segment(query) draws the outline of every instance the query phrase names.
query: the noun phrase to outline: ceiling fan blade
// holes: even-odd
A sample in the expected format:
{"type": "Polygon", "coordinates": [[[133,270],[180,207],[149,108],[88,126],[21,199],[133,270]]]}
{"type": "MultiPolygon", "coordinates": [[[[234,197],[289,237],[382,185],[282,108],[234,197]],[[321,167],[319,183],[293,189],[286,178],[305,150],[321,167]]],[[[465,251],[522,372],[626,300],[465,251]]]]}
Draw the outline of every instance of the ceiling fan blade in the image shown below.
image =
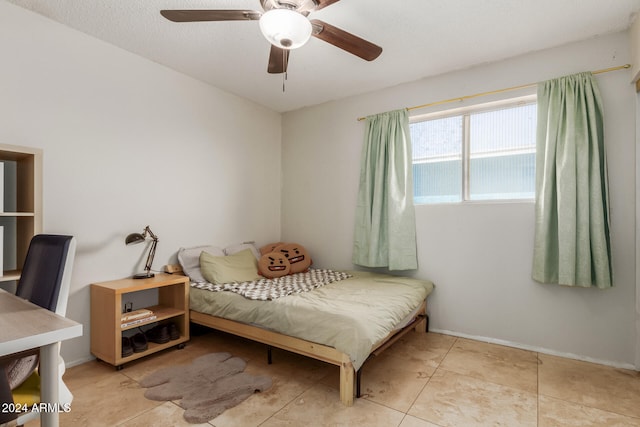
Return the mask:
{"type": "Polygon", "coordinates": [[[318,5],[315,9],[315,10],[319,10],[326,7],[331,5],[339,1],[340,0],[317,0],[318,5]]]}
{"type": "Polygon", "coordinates": [[[188,22],[211,21],[226,21],[249,20],[259,20],[262,14],[262,12],[250,10],[161,10],[160,13],[167,19],[174,22],[188,22]]]}
{"type": "Polygon", "coordinates": [[[313,19],[311,21],[313,29],[312,35],[317,38],[322,40],[368,61],[376,59],[382,53],[382,48],[374,44],[352,34],[322,21],[313,19]]]}
{"type": "Polygon", "coordinates": [[[282,49],[276,46],[271,45],[268,67],[268,73],[274,74],[285,73],[287,70],[289,55],[290,51],[286,49],[282,49]]]}

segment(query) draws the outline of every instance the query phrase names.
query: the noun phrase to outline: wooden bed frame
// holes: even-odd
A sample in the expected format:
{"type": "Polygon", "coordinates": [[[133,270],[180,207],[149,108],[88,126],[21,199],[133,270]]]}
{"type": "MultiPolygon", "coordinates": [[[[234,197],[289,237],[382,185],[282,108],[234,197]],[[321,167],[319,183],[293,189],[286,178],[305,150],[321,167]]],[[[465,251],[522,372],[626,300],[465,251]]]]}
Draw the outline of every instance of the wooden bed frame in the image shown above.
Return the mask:
{"type": "MultiPolygon", "coordinates": [[[[349,356],[332,347],[281,334],[254,326],[190,310],[190,318],[191,322],[263,343],[270,347],[272,346],[339,366],[340,370],[340,401],[347,406],[352,406],[354,402],[354,384],[357,378],[357,396],[360,397],[360,380],[362,368],[356,373],[349,356]]],[[[411,330],[418,330],[424,321],[424,331],[428,330],[428,318],[426,314],[426,300],[420,307],[414,319],[402,329],[395,331],[372,350],[369,357],[378,355],[411,330]]]]}

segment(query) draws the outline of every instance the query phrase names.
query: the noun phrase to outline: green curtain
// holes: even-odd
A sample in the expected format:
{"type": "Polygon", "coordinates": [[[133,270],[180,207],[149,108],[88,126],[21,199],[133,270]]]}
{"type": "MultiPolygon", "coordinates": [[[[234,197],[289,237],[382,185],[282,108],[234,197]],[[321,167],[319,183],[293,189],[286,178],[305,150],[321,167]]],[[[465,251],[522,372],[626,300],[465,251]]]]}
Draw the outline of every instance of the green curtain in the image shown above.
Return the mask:
{"type": "Polygon", "coordinates": [[[533,273],[533,279],[540,282],[573,286],[607,288],[613,285],[609,228],[608,187],[604,141],[602,103],[596,81],[589,71],[540,83],[538,87],[538,114],[536,168],[536,213],[533,273]]]}
{"type": "Polygon", "coordinates": [[[367,117],[365,127],[365,137],[362,151],[359,190],[356,211],[356,220],[353,255],[353,264],[369,267],[386,267],[390,270],[405,270],[417,268],[415,217],[413,198],[412,158],[408,114],[407,110],[403,109],[367,117]]]}

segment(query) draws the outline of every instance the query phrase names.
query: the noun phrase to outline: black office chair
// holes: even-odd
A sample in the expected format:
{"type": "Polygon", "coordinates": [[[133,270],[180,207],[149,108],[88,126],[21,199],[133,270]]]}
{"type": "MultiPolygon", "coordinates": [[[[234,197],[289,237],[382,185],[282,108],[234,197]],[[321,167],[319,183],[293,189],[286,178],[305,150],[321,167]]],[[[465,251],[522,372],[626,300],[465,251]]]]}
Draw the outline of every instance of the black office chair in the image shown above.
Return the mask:
{"type": "Polygon", "coordinates": [[[66,295],[60,294],[65,274],[69,276],[71,272],[67,271],[66,264],[70,254],[73,259],[74,253],[70,253],[71,245],[75,253],[74,236],[40,234],[32,237],[16,291],[16,295],[53,312],[61,311],[66,312],[68,289],[66,295]]]}
{"type": "MultiPolygon", "coordinates": [[[[16,295],[64,317],[66,312],[70,283],[72,266],[75,255],[76,242],[73,236],[40,234],[33,237],[30,243],[16,291],[16,295]]],[[[12,359],[4,360],[4,378],[0,374],[0,390],[6,379],[12,392],[11,396],[16,403],[32,404],[39,402],[39,378],[36,372],[38,361],[38,350],[27,354],[22,354],[12,359]]],[[[62,381],[60,381],[60,397],[61,403],[70,403],[73,397],[62,381]]],[[[32,418],[34,414],[27,413],[20,416],[17,420],[18,424],[22,424],[32,418]]],[[[60,380],[64,370],[64,363],[60,357],[60,380]]]]}

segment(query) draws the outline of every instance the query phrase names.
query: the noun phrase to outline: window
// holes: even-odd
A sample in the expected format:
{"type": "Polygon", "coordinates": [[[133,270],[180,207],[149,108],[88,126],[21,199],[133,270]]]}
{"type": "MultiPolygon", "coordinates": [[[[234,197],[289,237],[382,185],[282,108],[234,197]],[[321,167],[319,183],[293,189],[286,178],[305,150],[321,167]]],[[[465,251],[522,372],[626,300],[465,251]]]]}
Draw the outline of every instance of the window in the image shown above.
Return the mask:
{"type": "Polygon", "coordinates": [[[426,204],[471,201],[532,199],[535,194],[536,99],[531,96],[497,104],[478,106],[429,115],[413,119],[410,125],[413,150],[414,199],[416,204],[426,204]]]}

